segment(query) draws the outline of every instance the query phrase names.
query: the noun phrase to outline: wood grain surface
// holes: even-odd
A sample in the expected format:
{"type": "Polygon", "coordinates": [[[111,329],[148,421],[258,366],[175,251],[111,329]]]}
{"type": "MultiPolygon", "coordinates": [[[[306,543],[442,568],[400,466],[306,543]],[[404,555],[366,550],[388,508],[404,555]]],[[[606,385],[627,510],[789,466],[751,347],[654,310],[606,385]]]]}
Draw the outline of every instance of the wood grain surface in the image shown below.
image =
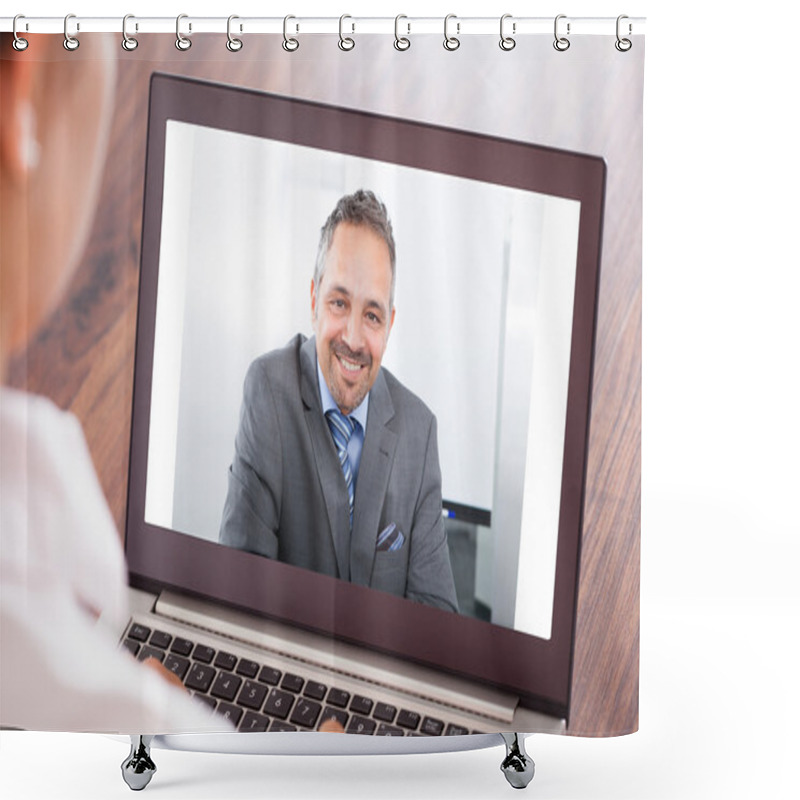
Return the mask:
{"type": "MultiPolygon", "coordinates": [[[[238,55],[226,52],[223,38],[198,39],[187,53],[177,53],[172,35],[149,35],[145,45],[121,57],[117,65],[117,103],[100,199],[90,241],[65,298],[36,338],[10,365],[10,384],[51,397],[60,407],[74,411],[83,426],[100,480],[120,532],[124,527],[127,481],[149,80],[154,69],[289,93],[309,81],[335,84],[336,77],[319,78],[319,67],[302,55],[311,48],[305,41],[293,63],[280,49],[279,37],[253,37],[238,55]]],[[[641,75],[631,77],[619,92],[620,101],[639,105],[626,111],[637,124],[620,126],[604,145],[609,174],[593,387],[591,424],[569,731],[576,734],[605,735],[631,732],[638,727],[640,502],[641,490],[641,203],[641,75]]],[[[358,96],[384,98],[389,90],[395,103],[412,102],[409,88],[390,90],[379,70],[359,72],[358,96]]],[[[91,40],[88,36],[78,52],[54,58],[92,58],[91,40]]],[[[344,57],[333,46],[331,60],[344,57]]],[[[353,85],[341,87],[345,95],[353,90],[353,85]]]]}

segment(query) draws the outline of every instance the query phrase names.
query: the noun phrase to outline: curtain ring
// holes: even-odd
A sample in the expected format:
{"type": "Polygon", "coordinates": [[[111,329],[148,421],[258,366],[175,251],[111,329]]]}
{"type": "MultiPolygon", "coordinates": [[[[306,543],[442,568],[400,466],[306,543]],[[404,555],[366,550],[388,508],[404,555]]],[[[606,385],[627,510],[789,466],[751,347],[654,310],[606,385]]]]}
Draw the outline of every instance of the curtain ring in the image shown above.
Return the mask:
{"type": "MultiPolygon", "coordinates": [[[[445,17],[444,24],[444,38],[443,47],[449,51],[456,51],[460,46],[460,40],[455,36],[449,36],[448,29],[450,20],[457,18],[455,14],[449,14],[445,17]]],[[[457,22],[456,29],[457,35],[460,31],[460,23],[457,22]]]]}
{"type": "MultiPolygon", "coordinates": [[[[560,14],[555,17],[554,26],[554,35],[555,39],[553,45],[556,50],[563,52],[570,48],[570,41],[565,37],[560,36],[558,29],[560,20],[568,18],[564,14],[560,14]]],[[[570,23],[567,21],[566,32],[568,36],[570,32],[570,23]]]]}
{"type": "MultiPolygon", "coordinates": [[[[293,52],[298,49],[300,44],[298,38],[289,37],[287,32],[288,30],[288,24],[289,20],[293,20],[297,18],[291,14],[284,17],[283,30],[283,41],[282,46],[285,51],[289,52],[293,52]]],[[[299,25],[297,29],[299,30],[299,25]]]]}
{"type": "MultiPolygon", "coordinates": [[[[628,19],[628,15],[621,15],[617,18],[616,25],[616,37],[615,48],[621,52],[626,52],[631,49],[632,43],[630,39],[620,37],[620,24],[623,19],[628,19]]],[[[632,27],[630,23],[628,25],[628,34],[632,33],[632,27]]]]}
{"type": "Polygon", "coordinates": [[[25,15],[18,14],[13,19],[12,29],[13,35],[13,40],[12,45],[14,49],[21,52],[28,48],[29,43],[27,39],[19,37],[17,30],[17,22],[21,19],[25,19],[25,15]]]}
{"type": "MultiPolygon", "coordinates": [[[[394,46],[397,51],[404,51],[409,49],[411,45],[410,39],[406,37],[399,37],[399,21],[402,19],[407,19],[406,15],[402,14],[395,17],[395,37],[394,46]]],[[[410,34],[410,23],[407,22],[408,34],[410,34]]]]}
{"type": "Polygon", "coordinates": [[[127,14],[123,17],[122,26],[122,36],[121,47],[128,52],[135,50],[138,46],[138,40],[134,37],[129,36],[127,33],[127,20],[136,18],[131,14],[127,14]]]}
{"type": "Polygon", "coordinates": [[[241,39],[233,37],[231,31],[231,24],[234,19],[239,19],[238,15],[232,15],[228,17],[227,26],[227,38],[226,47],[231,52],[237,52],[242,49],[243,43],[241,39]]]}
{"type": "MultiPolygon", "coordinates": [[[[353,38],[343,36],[343,24],[345,19],[353,19],[349,14],[343,14],[339,20],[339,39],[338,46],[343,51],[349,51],[353,49],[355,45],[355,42],[353,38]]],[[[356,24],[352,23],[352,31],[354,34],[356,24]]]]}
{"type": "MultiPolygon", "coordinates": [[[[66,14],[64,21],[64,40],[63,45],[66,50],[71,51],[76,51],[80,43],[78,39],[70,35],[68,31],[68,24],[70,19],[76,19],[76,14],[66,14]]],[[[76,30],[79,30],[79,26],[76,22],[76,30]]]]}
{"type": "MultiPolygon", "coordinates": [[[[181,33],[180,26],[181,20],[188,18],[188,14],[179,14],[176,19],[176,38],[175,47],[181,51],[187,51],[192,45],[192,41],[181,33]]],[[[191,32],[191,23],[189,29],[191,32]]]]}
{"type": "MultiPolygon", "coordinates": [[[[505,20],[513,18],[511,14],[503,14],[500,20],[500,40],[499,45],[502,50],[507,51],[513,50],[516,45],[516,42],[514,38],[509,36],[505,36],[504,29],[505,20]]],[[[512,25],[512,32],[516,34],[516,26],[514,22],[512,25]]]]}

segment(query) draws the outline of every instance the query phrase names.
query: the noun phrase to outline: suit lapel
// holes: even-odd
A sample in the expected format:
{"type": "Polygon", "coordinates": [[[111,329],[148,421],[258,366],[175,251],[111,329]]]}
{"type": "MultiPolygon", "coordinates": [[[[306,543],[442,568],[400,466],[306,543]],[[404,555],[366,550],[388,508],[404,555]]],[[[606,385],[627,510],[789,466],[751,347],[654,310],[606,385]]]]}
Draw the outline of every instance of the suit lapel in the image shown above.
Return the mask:
{"type": "Polygon", "coordinates": [[[349,567],[350,579],[355,584],[369,585],[371,577],[381,513],[387,488],[397,442],[397,435],[386,426],[394,415],[394,409],[384,376],[381,370],[370,392],[367,426],[360,464],[355,497],[353,531],[350,549],[349,567]]]}
{"type": "Polygon", "coordinates": [[[346,486],[333,441],[326,421],[322,413],[318,383],[315,338],[311,337],[301,346],[300,357],[301,379],[301,394],[305,409],[305,418],[312,444],[320,484],[324,498],[340,578],[350,581],[350,536],[346,486]]]}

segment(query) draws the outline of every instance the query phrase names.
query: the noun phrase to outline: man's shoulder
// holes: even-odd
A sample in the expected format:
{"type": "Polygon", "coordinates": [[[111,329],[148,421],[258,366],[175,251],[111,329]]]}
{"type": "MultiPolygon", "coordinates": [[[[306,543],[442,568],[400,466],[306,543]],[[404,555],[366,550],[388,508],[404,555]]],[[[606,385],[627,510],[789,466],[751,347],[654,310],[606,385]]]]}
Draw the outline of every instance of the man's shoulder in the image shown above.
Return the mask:
{"type": "Polygon", "coordinates": [[[386,368],[381,369],[382,374],[396,414],[408,417],[414,420],[418,423],[424,420],[429,422],[434,417],[433,413],[422,399],[407,387],[386,368]]]}
{"type": "Polygon", "coordinates": [[[250,363],[244,382],[245,398],[261,394],[268,385],[275,398],[286,394],[291,397],[298,394],[303,369],[302,362],[307,356],[302,349],[309,341],[303,334],[297,334],[284,346],[265,353],[257,357],[250,363]]]}
{"type": "Polygon", "coordinates": [[[256,377],[278,378],[285,375],[296,374],[299,369],[302,346],[308,341],[304,335],[298,333],[284,346],[267,352],[255,358],[251,363],[247,374],[256,377]]]}

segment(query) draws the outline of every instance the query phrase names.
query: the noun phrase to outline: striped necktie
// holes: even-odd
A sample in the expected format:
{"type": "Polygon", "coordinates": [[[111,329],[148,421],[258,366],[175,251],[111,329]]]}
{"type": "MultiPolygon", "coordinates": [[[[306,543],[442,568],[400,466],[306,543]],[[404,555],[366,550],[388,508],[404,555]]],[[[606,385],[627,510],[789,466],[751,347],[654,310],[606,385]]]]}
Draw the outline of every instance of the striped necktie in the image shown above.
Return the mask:
{"type": "Polygon", "coordinates": [[[347,446],[355,428],[356,422],[350,417],[346,417],[337,409],[331,409],[326,412],[327,421],[333,437],[340,463],[344,476],[348,494],[350,526],[351,530],[353,524],[354,490],[352,470],[348,455],[347,446]]]}

